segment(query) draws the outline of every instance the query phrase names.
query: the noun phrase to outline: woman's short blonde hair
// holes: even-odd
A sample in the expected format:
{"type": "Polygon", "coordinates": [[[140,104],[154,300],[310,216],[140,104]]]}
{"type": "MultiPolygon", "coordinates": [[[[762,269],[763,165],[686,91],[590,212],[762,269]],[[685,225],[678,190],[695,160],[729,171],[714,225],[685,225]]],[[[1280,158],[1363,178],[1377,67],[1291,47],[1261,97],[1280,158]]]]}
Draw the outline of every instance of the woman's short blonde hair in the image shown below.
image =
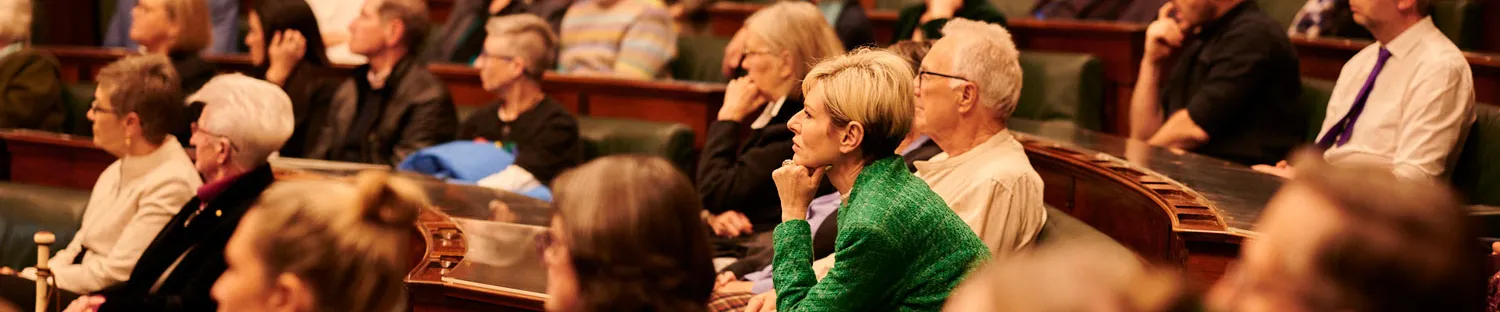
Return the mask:
{"type": "Polygon", "coordinates": [[[204,0],[163,0],[164,8],[170,21],[178,27],[179,32],[169,52],[179,52],[198,53],[206,49],[213,39],[211,31],[212,27],[209,11],[204,0]]]}
{"type": "Polygon", "coordinates": [[[788,52],[792,56],[793,77],[803,77],[817,61],[843,54],[843,45],[818,8],[813,4],[803,1],[783,1],[757,11],[748,18],[743,26],[750,34],[767,43],[771,49],[788,52]]]}
{"type": "Polygon", "coordinates": [[[894,154],[896,148],[910,130],[914,116],[913,72],[907,60],[890,52],[861,48],[846,55],[835,57],[818,64],[807,75],[802,85],[802,90],[806,95],[821,87],[822,100],[836,126],[842,127],[855,120],[864,126],[864,135],[860,148],[867,162],[894,154]]]}
{"type": "Polygon", "coordinates": [[[13,43],[22,42],[28,39],[31,33],[32,11],[32,0],[0,0],[0,42],[13,43]]]}
{"type": "Polygon", "coordinates": [[[414,182],[392,176],[387,171],[367,171],[356,176],[353,183],[334,180],[293,180],[277,182],[263,192],[255,207],[248,212],[236,235],[245,235],[272,279],[282,274],[293,274],[311,289],[317,311],[394,311],[404,300],[404,273],[410,268],[403,264],[408,239],[420,210],[427,206],[423,192],[414,182]]]}

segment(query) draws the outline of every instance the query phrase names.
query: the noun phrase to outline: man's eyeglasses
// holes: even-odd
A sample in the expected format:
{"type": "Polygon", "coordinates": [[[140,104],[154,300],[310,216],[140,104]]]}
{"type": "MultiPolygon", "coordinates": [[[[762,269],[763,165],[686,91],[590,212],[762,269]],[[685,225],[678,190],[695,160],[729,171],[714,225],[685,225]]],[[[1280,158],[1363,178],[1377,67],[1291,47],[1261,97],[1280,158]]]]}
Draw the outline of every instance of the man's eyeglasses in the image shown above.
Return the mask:
{"type": "Polygon", "coordinates": [[[923,80],[925,80],[925,76],[929,75],[934,76],[946,78],[955,79],[967,82],[971,82],[969,79],[953,75],[932,72],[926,69],[920,69],[915,80],[916,85],[919,87],[922,85],[923,80]]]}
{"type": "Polygon", "coordinates": [[[201,134],[212,137],[224,139],[224,141],[230,150],[237,150],[236,145],[225,136],[208,131],[200,128],[197,122],[190,123],[192,133],[197,134],[201,134]]]}
{"type": "Polygon", "coordinates": [[[117,110],[110,108],[105,108],[98,106],[97,101],[95,101],[89,109],[89,112],[96,114],[102,114],[107,113],[114,114],[117,110]]]}

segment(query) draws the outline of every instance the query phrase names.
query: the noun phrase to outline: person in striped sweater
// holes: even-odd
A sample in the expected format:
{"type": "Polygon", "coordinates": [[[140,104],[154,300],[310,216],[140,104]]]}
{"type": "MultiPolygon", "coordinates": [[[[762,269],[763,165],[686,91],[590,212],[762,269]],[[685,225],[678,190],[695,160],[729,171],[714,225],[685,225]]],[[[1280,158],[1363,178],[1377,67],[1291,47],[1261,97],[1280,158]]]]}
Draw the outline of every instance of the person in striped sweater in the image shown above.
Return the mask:
{"type": "Polygon", "coordinates": [[[676,55],[676,29],[662,3],[657,0],[587,0],[577,2],[571,6],[563,19],[560,31],[562,43],[559,58],[558,71],[562,73],[589,75],[612,76],[643,79],[667,77],[666,64],[676,55]]]}

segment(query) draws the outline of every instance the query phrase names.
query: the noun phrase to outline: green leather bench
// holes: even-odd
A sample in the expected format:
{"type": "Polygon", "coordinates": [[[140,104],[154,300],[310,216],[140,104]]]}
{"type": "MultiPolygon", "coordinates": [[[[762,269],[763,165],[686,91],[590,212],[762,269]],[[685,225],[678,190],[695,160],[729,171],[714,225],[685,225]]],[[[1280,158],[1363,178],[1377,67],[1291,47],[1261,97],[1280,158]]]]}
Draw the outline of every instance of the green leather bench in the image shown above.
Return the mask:
{"type": "MultiPolygon", "coordinates": [[[[694,163],[694,131],[686,125],[636,120],[589,117],[579,117],[579,125],[580,137],[584,140],[586,160],[604,156],[622,154],[642,154],[662,157],[677,165],[685,173],[690,173],[694,163]]],[[[473,106],[457,106],[459,120],[464,120],[478,108],[473,106]]]]}
{"type": "Polygon", "coordinates": [[[89,194],[83,191],[34,185],[0,182],[0,266],[15,268],[34,266],[36,261],[36,249],[32,236],[38,231],[50,231],[56,235],[57,241],[52,247],[54,251],[62,249],[70,242],[81,223],[81,219],[88,200],[89,194]]]}
{"type": "Polygon", "coordinates": [[[693,172],[695,135],[692,129],[685,125],[676,123],[665,123],[625,119],[579,117],[580,135],[585,140],[585,156],[589,159],[610,155],[629,154],[642,154],[662,157],[670,161],[686,174],[693,172]]]}
{"type": "Polygon", "coordinates": [[[724,57],[724,50],[731,39],[717,36],[685,34],[678,37],[677,46],[679,47],[677,56],[668,64],[674,79],[679,80],[707,82],[728,82],[727,78],[723,76],[721,68],[724,57]]]}
{"type": "Polygon", "coordinates": [[[1020,60],[1023,71],[1023,84],[1020,99],[1012,118],[1018,118],[1049,122],[1069,122],[1078,127],[1097,131],[1102,129],[1103,99],[1104,95],[1102,65],[1094,55],[1075,53],[1021,51],[1020,60]]]}
{"type": "Polygon", "coordinates": [[[1500,161],[1500,134],[1500,106],[1481,103],[1475,103],[1476,120],[1470,129],[1462,150],[1452,172],[1452,182],[1454,187],[1466,197],[1468,204],[1495,206],[1500,206],[1500,161]]]}
{"type": "Polygon", "coordinates": [[[1143,262],[1144,260],[1128,248],[1082,221],[1064,212],[1048,205],[1047,210],[1047,220],[1032,246],[1034,248],[1051,245],[1072,244],[1089,246],[1090,256],[1103,258],[1111,262],[1125,262],[1130,261],[1143,262]]]}
{"type": "Polygon", "coordinates": [[[1321,130],[1322,122],[1325,117],[1328,105],[1335,83],[1331,81],[1307,77],[1301,77],[1302,85],[1302,92],[1298,100],[1299,104],[1303,106],[1307,111],[1309,124],[1307,125],[1308,131],[1306,138],[1307,142],[1314,142],[1318,134],[1321,130]]]}
{"type": "Polygon", "coordinates": [[[92,129],[91,122],[87,119],[86,115],[92,104],[95,99],[94,93],[97,86],[91,82],[81,82],[68,85],[64,96],[67,103],[68,114],[64,122],[64,130],[69,134],[87,136],[92,136],[92,129]]]}

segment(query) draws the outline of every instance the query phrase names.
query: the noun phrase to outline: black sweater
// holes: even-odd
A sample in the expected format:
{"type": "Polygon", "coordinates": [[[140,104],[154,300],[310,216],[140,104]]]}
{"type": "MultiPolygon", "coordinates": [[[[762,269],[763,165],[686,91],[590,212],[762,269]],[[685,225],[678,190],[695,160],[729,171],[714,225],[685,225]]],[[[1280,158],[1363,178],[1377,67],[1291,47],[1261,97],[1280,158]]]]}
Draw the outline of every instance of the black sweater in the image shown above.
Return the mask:
{"type": "Polygon", "coordinates": [[[553,179],[563,171],[579,165],[583,162],[583,147],[576,118],[552,98],[548,97],[529,110],[520,114],[516,120],[508,123],[500,120],[498,114],[500,103],[491,104],[476,111],[463,122],[458,131],[458,139],[463,140],[481,138],[491,141],[515,145],[515,164],[530,173],[541,183],[550,186],[553,179]]]}
{"type": "Polygon", "coordinates": [[[789,97],[768,125],[758,130],[753,130],[742,145],[738,139],[741,123],[730,121],[715,121],[707,130],[706,142],[700,159],[696,183],[705,209],[716,214],[732,210],[741,212],[749,218],[756,232],[772,229],[781,222],[781,207],[776,187],[771,177],[771,172],[780,167],[783,160],[793,158],[792,139],[794,135],[785,124],[803,108],[803,99],[789,97]]]}

